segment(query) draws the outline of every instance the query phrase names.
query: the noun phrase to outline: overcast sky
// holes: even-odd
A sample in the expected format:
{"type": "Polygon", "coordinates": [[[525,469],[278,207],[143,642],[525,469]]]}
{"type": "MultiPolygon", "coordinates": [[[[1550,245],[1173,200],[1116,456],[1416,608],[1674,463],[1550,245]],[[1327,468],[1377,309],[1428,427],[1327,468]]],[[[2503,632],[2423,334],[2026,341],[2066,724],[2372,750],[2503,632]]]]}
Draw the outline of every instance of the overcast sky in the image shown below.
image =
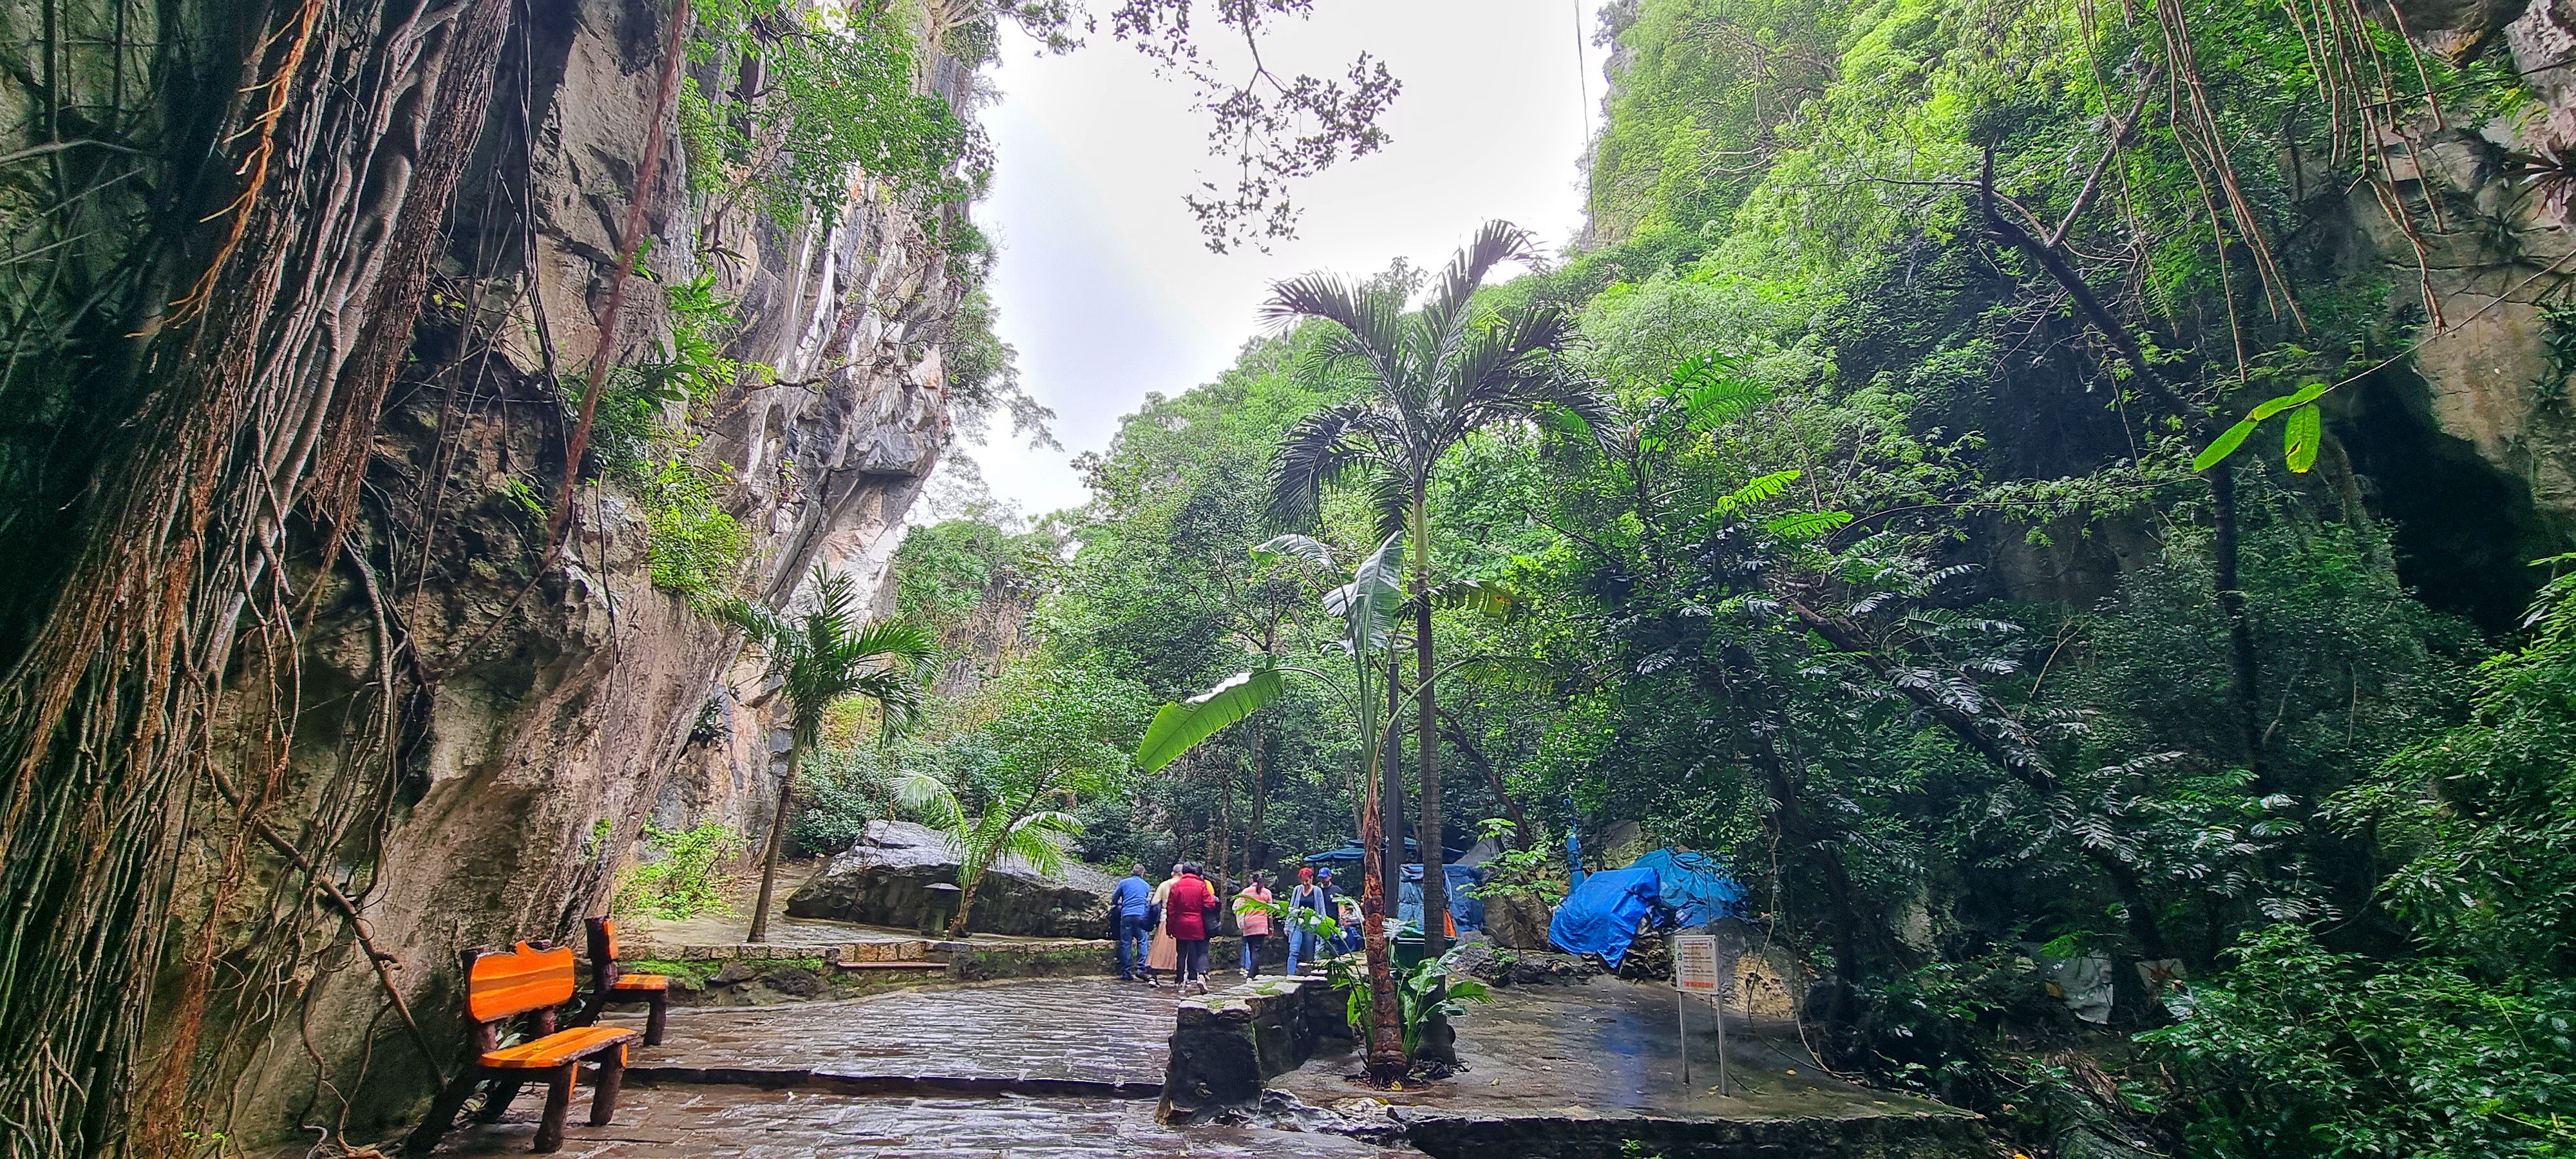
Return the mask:
{"type": "Polygon", "coordinates": [[[1017,346],[1024,386],[1059,415],[1054,428],[1066,451],[1030,450],[998,423],[988,445],[959,448],[978,462],[994,494],[1033,516],[1087,500],[1069,461],[1073,453],[1104,448],[1118,421],[1152,391],[1173,395],[1216,377],[1260,326],[1255,314],[1271,281],[1317,268],[1365,275],[1400,255],[1436,267],[1486,218],[1502,217],[1537,231],[1550,249],[1561,247],[1581,224],[1580,155],[1602,96],[1602,50],[1590,45],[1598,0],[1320,0],[1312,22],[1283,29],[1263,49],[1274,70],[1336,75],[1357,48],[1382,56],[1404,89],[1383,122],[1393,141],[1376,155],[1342,164],[1294,191],[1305,209],[1298,240],[1221,256],[1209,253],[1181,196],[1222,172],[1207,154],[1204,119],[1185,84],[1157,78],[1141,56],[1103,34],[1066,57],[1033,57],[1025,40],[1011,47],[995,75],[1004,97],[985,112],[999,164],[992,194],[975,215],[1002,246],[993,286],[1003,338],[1017,346]]]}

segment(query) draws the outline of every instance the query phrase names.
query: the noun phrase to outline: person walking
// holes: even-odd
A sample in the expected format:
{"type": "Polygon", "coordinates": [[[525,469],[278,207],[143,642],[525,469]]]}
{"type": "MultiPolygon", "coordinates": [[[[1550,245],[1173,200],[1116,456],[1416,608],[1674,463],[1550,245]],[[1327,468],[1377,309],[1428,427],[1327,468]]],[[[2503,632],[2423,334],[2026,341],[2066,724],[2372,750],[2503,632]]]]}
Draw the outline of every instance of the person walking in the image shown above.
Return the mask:
{"type": "Polygon", "coordinates": [[[1151,928],[1150,915],[1152,887],[1145,877],[1145,867],[1140,863],[1131,865],[1130,874],[1117,883],[1110,906],[1119,975],[1122,981],[1146,980],[1143,974],[1151,928]]]}
{"type": "Polygon", "coordinates": [[[1247,981],[1257,976],[1259,959],[1271,929],[1271,913],[1266,907],[1274,901],[1273,893],[1264,886],[1262,873],[1258,870],[1248,871],[1246,885],[1237,894],[1234,904],[1241,944],[1241,970],[1247,981]]]}
{"type": "Polygon", "coordinates": [[[1171,875],[1154,889],[1149,898],[1148,922],[1152,930],[1152,937],[1146,961],[1145,973],[1148,984],[1159,987],[1158,972],[1173,972],[1177,977],[1178,955],[1176,943],[1168,931],[1166,922],[1168,894],[1179,878],[1182,865],[1172,866],[1171,875]]]}
{"type": "Polygon", "coordinates": [[[1287,974],[1296,977],[1302,960],[1320,960],[1325,957],[1317,935],[1307,922],[1316,919],[1332,918],[1332,912],[1326,903],[1324,891],[1317,885],[1315,868],[1308,866],[1299,869],[1299,883],[1292,889],[1287,933],[1288,955],[1287,974]],[[1301,917],[1299,910],[1310,911],[1314,919],[1301,917]]]}
{"type": "Polygon", "coordinates": [[[1169,885],[1165,895],[1164,928],[1176,945],[1180,992],[1187,994],[1194,983],[1200,995],[1207,993],[1206,978],[1209,966],[1208,946],[1210,930],[1220,912],[1220,903],[1214,891],[1200,875],[1200,867],[1194,863],[1185,863],[1179,867],[1179,876],[1169,885]]]}

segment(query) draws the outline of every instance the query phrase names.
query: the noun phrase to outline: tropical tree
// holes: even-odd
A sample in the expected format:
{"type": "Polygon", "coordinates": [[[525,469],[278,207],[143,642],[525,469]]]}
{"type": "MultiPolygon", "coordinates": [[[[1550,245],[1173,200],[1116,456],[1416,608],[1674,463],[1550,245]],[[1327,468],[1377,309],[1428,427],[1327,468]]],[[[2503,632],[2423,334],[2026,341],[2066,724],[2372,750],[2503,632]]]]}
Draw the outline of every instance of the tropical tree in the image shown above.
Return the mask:
{"type": "Polygon", "coordinates": [[[1133,733],[1138,703],[1132,684],[1064,669],[1025,669],[1006,676],[997,716],[981,730],[993,756],[964,789],[930,769],[916,768],[897,774],[896,799],[946,834],[959,858],[959,904],[948,929],[952,938],[965,936],[982,877],[995,865],[1013,858],[1050,877],[1064,869],[1063,839],[1081,836],[1082,826],[1065,806],[1112,787],[1131,765],[1123,741],[1133,733]]]}
{"type": "Polygon", "coordinates": [[[1439,869],[1444,826],[1439,773],[1429,514],[1429,489],[1445,455],[1480,428],[1550,412],[1600,413],[1603,400],[1556,355],[1577,333],[1573,318],[1553,303],[1526,303],[1505,309],[1478,309],[1474,298],[1495,265],[1534,256],[1530,234],[1504,221],[1486,222],[1441,274],[1420,310],[1408,312],[1401,287],[1314,273],[1276,284],[1264,315],[1278,324],[1315,318],[1333,324],[1314,351],[1312,370],[1359,388],[1357,396],[1314,413],[1291,428],[1276,451],[1271,490],[1273,514],[1286,527],[1302,526],[1318,516],[1324,486],[1342,479],[1364,480],[1373,497],[1381,534],[1401,532],[1410,541],[1420,810],[1426,954],[1444,950],[1445,874],[1439,869]]]}
{"type": "Polygon", "coordinates": [[[778,680],[791,712],[791,746],[762,860],[761,882],[747,941],[765,942],[777,865],[798,770],[819,739],[824,716],[834,704],[856,695],[877,701],[889,728],[919,709],[922,702],[923,669],[936,653],[930,633],[915,625],[898,621],[865,622],[858,611],[857,584],[847,573],[836,573],[818,565],[811,576],[812,604],[806,611],[791,616],[738,598],[718,606],[722,618],[746,631],[751,643],[766,654],[770,675],[778,680]]]}
{"type": "MultiPolygon", "coordinates": [[[[1137,765],[1149,772],[1166,766],[1206,739],[1285,695],[1284,673],[1305,674],[1343,693],[1357,723],[1361,754],[1359,838],[1363,849],[1376,850],[1386,838],[1382,831],[1379,762],[1394,722],[1380,720],[1377,656],[1392,645],[1393,625],[1402,603],[1401,570],[1403,535],[1390,533],[1354,570],[1351,581],[1325,594],[1324,606],[1345,623],[1345,634],[1334,646],[1351,660],[1351,681],[1347,687],[1323,671],[1296,666],[1275,666],[1238,674],[1198,697],[1160,707],[1137,748],[1137,765]]],[[[1410,1060],[1385,925],[1387,883],[1381,857],[1362,857],[1363,942],[1369,998],[1367,1070],[1380,1081],[1398,1080],[1409,1068],[1410,1060]]],[[[1329,548],[1318,540],[1294,534],[1280,536],[1254,549],[1257,556],[1272,561],[1295,559],[1329,569],[1335,566],[1329,548]]]]}

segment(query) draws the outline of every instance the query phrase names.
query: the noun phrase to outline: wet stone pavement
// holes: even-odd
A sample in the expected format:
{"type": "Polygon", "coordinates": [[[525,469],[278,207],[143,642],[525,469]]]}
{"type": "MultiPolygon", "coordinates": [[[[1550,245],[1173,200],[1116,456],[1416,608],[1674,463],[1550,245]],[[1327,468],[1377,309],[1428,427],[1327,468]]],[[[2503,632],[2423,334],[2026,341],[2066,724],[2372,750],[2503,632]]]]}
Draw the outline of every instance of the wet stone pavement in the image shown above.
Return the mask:
{"type": "MultiPolygon", "coordinates": [[[[645,1076],[667,1068],[847,1077],[922,1076],[926,1077],[1161,1084],[1178,1001],[1174,991],[1102,978],[1005,982],[889,993],[850,1001],[769,1007],[673,1010],[664,1043],[635,1051],[631,1063],[645,1076]]],[[[640,1013],[605,1018],[607,1024],[641,1023],[640,1013]]]]}
{"type": "Polygon", "coordinates": [[[1856,1085],[1821,1072],[1790,1022],[1728,1020],[1726,1091],[1718,1090],[1718,1036],[1710,1007],[1694,1001],[1689,1011],[1690,1082],[1683,1080],[1675,996],[1670,986],[1597,978],[1581,985],[1496,988],[1489,1003],[1472,1004],[1457,1025],[1457,1049],[1465,1069],[1453,1077],[1401,1092],[1362,1091],[1348,1081],[1360,1062],[1349,1054],[1322,1056],[1269,1084],[1318,1106],[1366,1093],[1396,1104],[1474,1115],[1646,1114],[1701,1119],[1949,1117],[1968,1114],[1936,1102],[1856,1085]]]}
{"type": "MultiPolygon", "coordinates": [[[[1383,1159],[1393,1153],[1335,1136],[1220,1127],[1169,1128],[1154,1122],[1155,1103],[1139,1100],[864,1097],[796,1090],[764,1091],[744,1087],[685,1085],[627,1087],[614,1126],[584,1126],[588,1091],[580,1092],[560,1156],[570,1159],[1160,1159],[1278,1159],[1299,1155],[1327,1159],[1383,1159]]],[[[524,1095],[500,1123],[455,1130],[437,1150],[439,1157],[527,1155],[543,1098],[524,1095]]]]}

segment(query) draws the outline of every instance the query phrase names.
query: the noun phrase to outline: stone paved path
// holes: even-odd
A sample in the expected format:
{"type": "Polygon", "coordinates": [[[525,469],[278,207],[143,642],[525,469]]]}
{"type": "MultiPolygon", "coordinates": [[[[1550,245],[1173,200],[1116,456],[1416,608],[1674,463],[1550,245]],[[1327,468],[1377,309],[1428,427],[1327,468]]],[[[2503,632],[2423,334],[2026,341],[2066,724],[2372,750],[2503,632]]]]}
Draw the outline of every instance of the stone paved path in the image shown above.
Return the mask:
{"type": "MultiPolygon", "coordinates": [[[[633,1066],[805,1072],[840,1077],[913,1076],[1161,1083],[1178,1000],[1173,991],[1103,978],[1014,982],[890,993],[848,1002],[752,1008],[673,1010],[663,1044],[634,1051],[633,1066]]],[[[607,1019],[640,1024],[640,1014],[607,1019]]]]}
{"type": "MultiPolygon", "coordinates": [[[[1218,1127],[1167,1128],[1154,1121],[1154,1102],[1131,1100],[855,1097],[807,1091],[762,1091],[738,1086],[628,1087],[613,1127],[585,1127],[588,1088],[578,1091],[562,1159],[1280,1159],[1310,1155],[1322,1159],[1387,1159],[1392,1153],[1336,1136],[1218,1127]]],[[[453,1157],[527,1155],[542,1097],[522,1096],[502,1123],[459,1129],[434,1154],[453,1157]]]]}

